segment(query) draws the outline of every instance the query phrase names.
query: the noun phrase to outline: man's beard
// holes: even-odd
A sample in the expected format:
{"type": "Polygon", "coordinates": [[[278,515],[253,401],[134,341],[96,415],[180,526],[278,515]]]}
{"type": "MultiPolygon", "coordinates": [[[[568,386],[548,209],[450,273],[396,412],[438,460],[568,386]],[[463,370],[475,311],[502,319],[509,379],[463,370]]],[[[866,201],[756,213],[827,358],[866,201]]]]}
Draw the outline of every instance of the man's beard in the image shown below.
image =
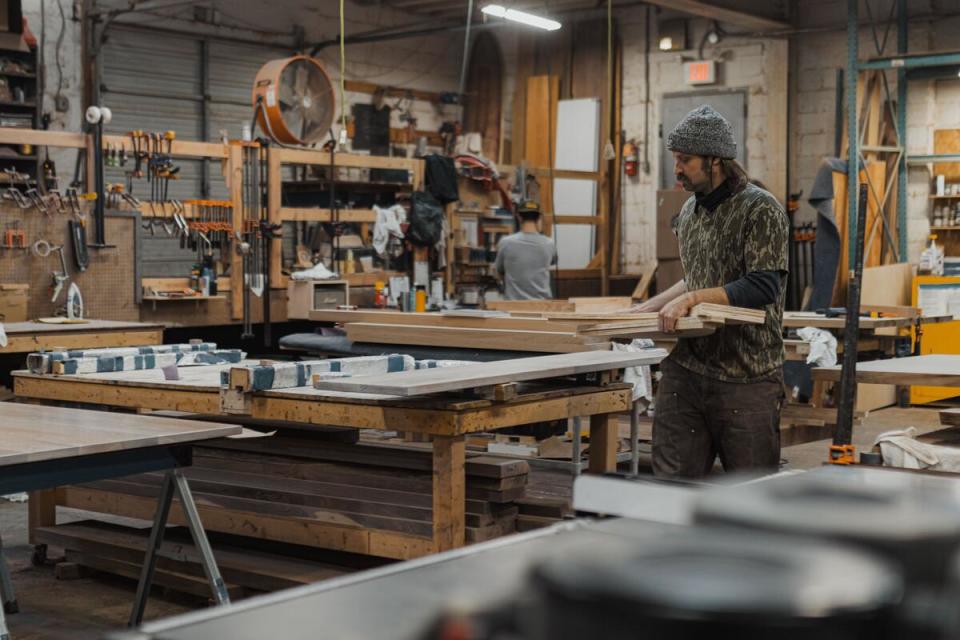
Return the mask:
{"type": "Polygon", "coordinates": [[[677,181],[681,183],[685,191],[695,191],[695,185],[684,175],[681,174],[676,176],[677,177],[677,181]]]}

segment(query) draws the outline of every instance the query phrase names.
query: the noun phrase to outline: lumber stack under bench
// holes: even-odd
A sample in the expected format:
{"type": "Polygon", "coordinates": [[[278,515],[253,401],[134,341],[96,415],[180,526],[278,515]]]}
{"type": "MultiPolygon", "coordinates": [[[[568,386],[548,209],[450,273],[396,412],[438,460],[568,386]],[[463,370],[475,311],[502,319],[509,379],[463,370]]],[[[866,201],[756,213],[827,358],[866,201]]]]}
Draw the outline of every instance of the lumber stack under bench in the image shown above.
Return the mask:
{"type": "MultiPolygon", "coordinates": [[[[269,437],[216,440],[194,448],[193,466],[184,470],[208,532],[234,536],[230,549],[267,543],[304,546],[388,559],[403,559],[429,552],[432,533],[432,465],[430,447],[357,443],[355,430],[331,430],[320,435],[291,429],[269,437]],[[392,551],[381,555],[374,549],[356,545],[356,535],[423,541],[412,548],[381,546],[392,551]]],[[[515,532],[520,508],[514,501],[523,499],[530,469],[527,462],[468,453],[466,461],[466,542],[482,542],[515,532]]],[[[114,515],[141,519],[154,512],[163,474],[149,473],[61,488],[65,506],[114,515]]],[[[41,533],[41,541],[65,547],[72,562],[98,570],[127,576],[138,540],[144,533],[136,530],[111,530],[126,537],[106,545],[97,541],[106,535],[81,527],[67,535],[54,527],[41,533]]],[[[230,584],[249,590],[265,590],[264,584],[290,587],[289,566],[282,565],[271,584],[266,567],[253,578],[239,571],[223,573],[230,584]]],[[[194,582],[182,576],[191,572],[174,563],[164,584],[191,594],[194,582]]]]}
{"type": "Polygon", "coordinates": [[[643,338],[662,340],[708,335],[727,325],[746,324],[763,324],[766,311],[711,304],[696,305],[688,317],[679,319],[676,333],[665,334],[659,331],[659,314],[654,312],[634,313],[625,307],[571,305],[563,301],[522,301],[517,304],[499,304],[506,310],[480,312],[408,313],[394,311],[366,310],[347,311],[321,310],[310,312],[311,320],[342,324],[349,339],[353,342],[548,353],[568,353],[610,349],[612,340],[643,338]]]}

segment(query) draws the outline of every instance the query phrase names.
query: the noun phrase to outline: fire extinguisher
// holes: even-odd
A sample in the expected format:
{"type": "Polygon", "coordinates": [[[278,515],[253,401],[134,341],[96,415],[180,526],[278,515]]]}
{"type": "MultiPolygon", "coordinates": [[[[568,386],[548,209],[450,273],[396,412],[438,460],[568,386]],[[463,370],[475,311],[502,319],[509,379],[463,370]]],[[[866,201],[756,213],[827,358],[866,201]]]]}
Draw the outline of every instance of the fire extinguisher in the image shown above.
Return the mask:
{"type": "Polygon", "coordinates": [[[624,166],[624,171],[627,176],[634,177],[638,175],[639,165],[638,147],[634,142],[630,141],[624,144],[623,152],[624,166]]]}

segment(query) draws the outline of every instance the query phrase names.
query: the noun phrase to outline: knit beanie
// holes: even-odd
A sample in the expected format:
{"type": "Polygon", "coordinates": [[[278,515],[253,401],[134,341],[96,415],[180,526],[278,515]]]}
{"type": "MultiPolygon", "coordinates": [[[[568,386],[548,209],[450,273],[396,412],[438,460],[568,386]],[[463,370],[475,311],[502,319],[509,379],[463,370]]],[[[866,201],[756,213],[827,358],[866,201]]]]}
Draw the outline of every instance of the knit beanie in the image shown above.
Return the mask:
{"type": "Polygon", "coordinates": [[[668,135],[667,146],[669,150],[687,154],[729,159],[736,158],[737,146],[730,123],[720,114],[708,105],[703,105],[689,112],[668,135]]]}

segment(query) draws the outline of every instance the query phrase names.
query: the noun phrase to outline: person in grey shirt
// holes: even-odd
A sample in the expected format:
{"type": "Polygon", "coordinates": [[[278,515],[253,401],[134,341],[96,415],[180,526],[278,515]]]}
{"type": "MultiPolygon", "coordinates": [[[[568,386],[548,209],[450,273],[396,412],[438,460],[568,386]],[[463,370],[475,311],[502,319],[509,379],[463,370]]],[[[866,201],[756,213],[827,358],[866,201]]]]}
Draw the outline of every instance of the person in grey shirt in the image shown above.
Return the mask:
{"type": "Polygon", "coordinates": [[[540,211],[537,203],[524,203],[518,210],[521,226],[520,231],[502,239],[498,245],[495,267],[497,275],[504,280],[504,296],[506,300],[531,300],[552,298],[550,268],[558,260],[554,241],[539,232],[540,211]]]}

